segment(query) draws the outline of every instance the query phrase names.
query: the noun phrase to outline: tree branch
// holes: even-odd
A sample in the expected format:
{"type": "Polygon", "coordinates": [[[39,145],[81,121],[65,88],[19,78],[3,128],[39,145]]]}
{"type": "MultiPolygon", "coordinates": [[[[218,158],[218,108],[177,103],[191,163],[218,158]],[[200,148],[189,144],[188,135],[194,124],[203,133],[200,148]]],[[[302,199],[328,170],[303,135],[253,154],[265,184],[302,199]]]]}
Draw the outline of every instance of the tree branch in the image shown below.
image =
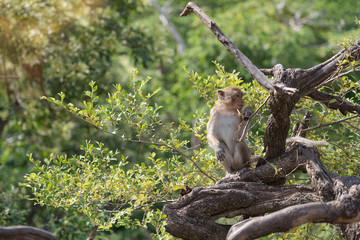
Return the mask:
{"type": "Polygon", "coordinates": [[[169,18],[168,15],[164,9],[166,7],[161,7],[157,2],[156,0],[151,0],[152,5],[155,7],[160,14],[160,20],[164,26],[166,26],[172,34],[177,44],[177,51],[178,55],[182,55],[184,53],[185,49],[185,44],[182,37],[181,36],[178,32],[176,28],[172,23],[169,18]]]}
{"type": "Polygon", "coordinates": [[[302,96],[307,95],[312,92],[319,86],[320,86],[332,76],[337,73],[339,73],[348,66],[350,61],[356,61],[360,59],[360,37],[348,50],[344,49],[342,50],[331,58],[324,62],[311,68],[306,70],[302,73],[300,77],[295,78],[292,83],[292,87],[298,88],[302,96]],[[349,58],[349,61],[344,63],[342,61],[349,58]]]}
{"type": "Polygon", "coordinates": [[[279,157],[268,161],[263,165],[257,167],[253,169],[246,171],[240,175],[236,174],[228,175],[226,177],[219,181],[220,183],[237,182],[244,182],[242,181],[251,182],[260,182],[270,184],[275,183],[282,179],[290,173],[292,173],[295,171],[305,171],[305,166],[307,159],[304,154],[304,149],[300,147],[295,147],[295,148],[279,157]]]}
{"type": "Polygon", "coordinates": [[[329,123],[324,124],[320,124],[316,126],[308,128],[302,129],[301,132],[305,132],[314,130],[320,128],[330,126],[335,124],[339,124],[339,123],[347,121],[354,118],[360,117],[360,115],[358,114],[350,117],[349,117],[336,121],[329,123]]]}
{"type": "Polygon", "coordinates": [[[270,81],[239,49],[233,44],[230,40],[210,18],[193,2],[189,2],[183,11],[180,16],[186,16],[192,12],[199,17],[202,22],[210,29],[217,38],[224,46],[228,51],[235,55],[238,60],[246,70],[253,78],[257,80],[262,87],[271,93],[275,90],[270,81]]]}
{"type": "Polygon", "coordinates": [[[333,96],[333,95],[317,91],[314,91],[307,95],[317,101],[324,104],[329,108],[331,109],[338,110],[344,115],[346,115],[348,111],[349,112],[355,112],[359,114],[360,114],[360,106],[358,105],[354,105],[354,104],[350,102],[345,100],[338,96],[333,96]]]}
{"type": "Polygon", "coordinates": [[[319,88],[335,80],[339,79],[339,78],[347,75],[354,72],[358,72],[360,71],[360,67],[355,67],[357,68],[354,68],[345,72],[344,72],[340,74],[335,77],[329,79],[324,82],[317,87],[318,88],[319,88]]]}
{"type": "Polygon", "coordinates": [[[0,227],[0,239],[15,240],[19,239],[36,240],[56,240],[55,236],[54,236],[50,233],[44,230],[38,228],[27,226],[12,226],[10,227],[0,227]]]}
{"type": "Polygon", "coordinates": [[[97,225],[95,225],[92,230],[91,233],[87,239],[88,240],[92,240],[96,237],[98,229],[99,226],[97,225]]]}
{"type": "Polygon", "coordinates": [[[0,79],[17,79],[20,77],[13,75],[7,75],[9,76],[4,75],[0,75],[0,79]]]}
{"type": "Polygon", "coordinates": [[[296,170],[305,169],[299,166],[305,166],[306,160],[304,151],[313,151],[310,149],[298,147],[287,153],[280,159],[274,159],[268,163],[239,175],[234,174],[229,177],[224,178],[220,183],[214,186],[196,188],[191,192],[173,203],[166,205],[162,212],[167,215],[166,222],[167,220],[166,230],[174,236],[186,239],[224,239],[230,227],[222,225],[214,221],[222,217],[231,218],[239,215],[248,216],[258,216],[267,213],[277,211],[286,207],[306,203],[320,201],[320,198],[314,194],[314,188],[305,185],[287,186],[271,186],[263,183],[265,182],[269,183],[282,178],[287,174],[296,170]],[[275,168],[281,169],[277,173],[275,168]],[[253,181],[251,182],[242,182],[244,181],[253,181]]]}
{"type": "Polygon", "coordinates": [[[329,143],[325,141],[317,141],[304,138],[304,137],[297,136],[295,137],[291,137],[286,140],[286,144],[295,143],[300,143],[307,147],[321,146],[326,145],[329,143]]]}
{"type": "Polygon", "coordinates": [[[360,221],[360,178],[353,178],[337,179],[338,176],[326,170],[319,158],[319,152],[312,148],[303,151],[303,155],[308,159],[307,170],[311,178],[313,186],[322,198],[322,201],[331,201],[326,203],[321,202],[311,203],[288,207],[274,213],[269,214],[265,216],[256,217],[249,220],[240,222],[232,226],[227,236],[227,240],[241,240],[258,238],[276,232],[284,232],[294,227],[310,222],[343,223],[357,222],[360,221]],[[336,183],[332,180],[341,181],[347,185],[352,184],[348,191],[344,191],[344,188],[339,188],[337,200],[334,200],[336,195],[333,186],[342,184],[336,183]]]}
{"type": "Polygon", "coordinates": [[[227,234],[230,226],[216,223],[215,220],[221,217],[233,217],[237,215],[256,216],[268,212],[276,211],[285,207],[295,205],[301,203],[306,203],[319,200],[313,193],[311,189],[297,186],[270,186],[260,183],[253,183],[238,182],[234,183],[228,183],[207,187],[202,187],[196,188],[190,193],[182,197],[176,202],[166,205],[162,212],[167,215],[166,221],[167,225],[165,226],[166,230],[174,236],[186,239],[205,239],[224,240],[227,234]]]}
{"type": "Polygon", "coordinates": [[[310,222],[319,223],[321,222],[326,223],[347,223],[360,221],[360,201],[352,196],[346,194],[341,197],[339,201],[334,201],[326,203],[310,203],[296,206],[292,206],[281,210],[280,211],[263,216],[250,219],[250,220],[238,223],[232,226],[227,236],[226,240],[242,240],[255,239],[276,232],[284,232],[289,230],[294,227],[310,222]],[[343,211],[350,208],[356,211],[349,215],[347,211],[343,211]]]}

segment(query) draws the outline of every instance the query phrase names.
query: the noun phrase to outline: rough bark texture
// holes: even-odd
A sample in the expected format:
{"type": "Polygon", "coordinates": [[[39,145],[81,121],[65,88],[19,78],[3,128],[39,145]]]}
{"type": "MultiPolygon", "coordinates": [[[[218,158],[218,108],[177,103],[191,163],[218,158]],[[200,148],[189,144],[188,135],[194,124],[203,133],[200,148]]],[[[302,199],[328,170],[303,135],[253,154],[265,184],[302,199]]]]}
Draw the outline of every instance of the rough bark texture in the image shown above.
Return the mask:
{"type": "MultiPolygon", "coordinates": [[[[167,223],[166,230],[174,236],[187,239],[254,239],[275,232],[286,231],[293,227],[309,222],[324,222],[336,224],[337,228],[346,239],[360,239],[360,202],[360,178],[353,176],[339,176],[328,171],[321,162],[318,150],[314,147],[306,147],[292,143],[287,148],[285,143],[288,136],[290,125],[290,116],[296,103],[303,97],[307,96],[324,104],[330,109],[338,110],[344,114],[349,112],[360,114],[360,107],[344,100],[340,97],[321,92],[317,89],[331,81],[346,68],[347,64],[339,64],[346,58],[357,61],[360,57],[360,38],[348,49],[344,49],[323,63],[308,69],[284,69],[281,64],[277,64],[271,69],[260,70],[245,56],[232,43],[219,28],[198,6],[190,2],[180,16],[186,16],[192,12],[197,15],[214,34],[227,50],[234,54],[247,71],[270,93],[268,107],[271,114],[268,119],[264,139],[266,164],[245,172],[240,175],[230,175],[223,179],[214,186],[196,188],[175,202],[165,206],[163,211],[167,216],[167,223]],[[287,175],[296,171],[306,171],[310,177],[310,184],[290,186],[282,186],[276,185],[287,175]],[[216,220],[222,217],[233,217],[243,215],[243,220],[232,226],[217,224],[216,220]],[[264,74],[274,76],[274,81],[270,81],[264,74]]],[[[297,133],[296,136],[304,137],[311,118],[309,113],[302,124],[298,124],[294,129],[297,133]]],[[[351,117],[359,117],[358,114],[351,117]]]]}

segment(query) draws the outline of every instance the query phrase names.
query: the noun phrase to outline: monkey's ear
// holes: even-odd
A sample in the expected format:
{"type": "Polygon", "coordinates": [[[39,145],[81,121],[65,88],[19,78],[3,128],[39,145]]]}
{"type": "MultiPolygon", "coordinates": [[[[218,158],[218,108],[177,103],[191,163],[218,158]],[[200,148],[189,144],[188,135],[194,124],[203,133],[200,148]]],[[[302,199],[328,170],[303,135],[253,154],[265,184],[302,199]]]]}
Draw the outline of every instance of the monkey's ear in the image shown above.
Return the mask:
{"type": "Polygon", "coordinates": [[[218,90],[218,99],[220,100],[224,100],[225,98],[225,91],[221,90],[218,90]]]}

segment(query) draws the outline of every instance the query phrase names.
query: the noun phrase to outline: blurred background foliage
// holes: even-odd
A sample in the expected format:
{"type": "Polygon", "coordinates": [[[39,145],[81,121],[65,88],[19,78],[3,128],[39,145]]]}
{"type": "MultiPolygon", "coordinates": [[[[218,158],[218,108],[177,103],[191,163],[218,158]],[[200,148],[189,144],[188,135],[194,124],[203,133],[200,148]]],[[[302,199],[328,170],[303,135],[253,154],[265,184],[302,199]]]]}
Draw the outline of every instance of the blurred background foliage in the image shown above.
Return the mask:
{"type": "MultiPolygon", "coordinates": [[[[24,174],[30,173],[33,166],[27,155],[32,153],[34,159],[44,159],[51,153],[72,155],[81,153],[80,145],[86,140],[101,141],[111,149],[117,149],[134,162],[142,162],[148,156],[149,150],[148,146],[121,141],[92,127],[63,110],[39,98],[43,96],[55,97],[60,92],[65,92],[67,100],[78,107],[87,97],[83,92],[88,89],[89,81],[96,81],[98,88],[99,102],[104,100],[117,83],[126,88],[133,67],[139,68],[140,77],[151,76],[153,81],[145,86],[149,92],[161,87],[161,97],[150,98],[149,103],[163,105],[160,118],[165,122],[178,122],[179,117],[192,123],[194,113],[208,113],[208,100],[200,97],[206,88],[201,88],[200,93],[193,88],[194,82],[199,84],[220,69],[212,61],[220,63],[229,72],[235,70],[244,81],[243,87],[247,95],[246,100],[251,110],[255,110],[264,96],[256,85],[250,85],[251,79],[231,54],[227,52],[200,20],[192,15],[184,18],[178,17],[188,1],[152,0],[0,0],[0,172],[0,225],[31,225],[51,231],[61,239],[85,239],[93,228],[79,213],[58,209],[41,207],[26,199],[33,193],[18,184],[24,181],[24,174]]],[[[297,1],[275,0],[220,1],[210,0],[200,0],[196,2],[219,26],[232,42],[260,68],[270,68],[279,62],[287,68],[307,68],[326,60],[342,47],[337,43],[359,36],[359,30],[355,19],[360,17],[360,2],[356,0],[341,1],[323,0],[301,0],[297,1]]],[[[358,120],[349,123],[337,125],[331,128],[322,128],[308,135],[312,140],[325,139],[331,143],[327,148],[321,148],[323,160],[331,170],[341,174],[359,174],[359,141],[358,120]]],[[[292,118],[295,125],[309,109],[315,115],[312,125],[330,122],[343,118],[339,112],[326,110],[323,106],[305,99],[298,104],[292,118]]],[[[343,95],[347,100],[359,103],[359,74],[354,73],[350,77],[342,79],[325,89],[343,95]]],[[[253,125],[249,139],[253,152],[260,154],[262,150],[262,140],[267,114],[264,110],[253,125]]],[[[97,239],[135,239],[148,238],[149,234],[141,229],[137,231],[126,231],[122,228],[114,228],[115,233],[100,233],[97,239]]],[[[303,228],[294,233],[304,234],[303,228]]]]}

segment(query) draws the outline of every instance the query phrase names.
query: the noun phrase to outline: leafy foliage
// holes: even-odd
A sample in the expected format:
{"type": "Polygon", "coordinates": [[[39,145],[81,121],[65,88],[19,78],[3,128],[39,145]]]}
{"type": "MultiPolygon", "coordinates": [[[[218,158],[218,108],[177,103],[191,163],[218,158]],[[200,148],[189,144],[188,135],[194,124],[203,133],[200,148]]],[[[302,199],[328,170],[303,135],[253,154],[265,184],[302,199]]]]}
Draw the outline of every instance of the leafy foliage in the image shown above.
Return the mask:
{"type": "Polygon", "coordinates": [[[94,145],[88,142],[82,148],[84,154],[70,158],[63,156],[56,158],[52,156],[45,160],[45,165],[40,161],[31,160],[36,166],[37,173],[32,173],[26,176],[27,186],[34,190],[35,199],[39,204],[67,209],[72,209],[84,214],[95,225],[99,225],[101,229],[110,229],[113,225],[129,227],[139,226],[146,227],[150,222],[157,232],[163,232],[164,221],[160,210],[153,207],[154,204],[169,201],[176,196],[175,192],[187,185],[208,185],[215,179],[219,179],[219,167],[214,167],[218,163],[202,148],[190,149],[188,140],[181,140],[181,135],[191,132],[197,133],[200,145],[204,145],[205,137],[203,131],[205,120],[199,118],[197,126],[191,127],[184,121],[180,120],[179,125],[175,128],[174,123],[166,124],[159,119],[160,106],[150,106],[147,101],[156,94],[157,90],[151,93],[143,93],[143,88],[151,79],[135,80],[135,70],[128,92],[119,85],[115,86],[115,93],[110,93],[104,104],[97,104],[99,97],[95,95],[97,88],[94,82],[90,82],[91,91],[85,91],[90,100],[84,102],[85,107],[81,110],[70,103],[64,104],[65,93],[60,93],[59,101],[49,97],[49,101],[63,107],[80,118],[98,128],[126,141],[149,144],[155,151],[148,156],[148,163],[134,164],[130,167],[124,156],[117,158],[118,152],[109,151],[101,142],[94,145]],[[132,218],[133,213],[138,210],[143,211],[143,216],[141,220],[132,218]],[[170,157],[157,157],[156,151],[170,155],[170,157]]]}

